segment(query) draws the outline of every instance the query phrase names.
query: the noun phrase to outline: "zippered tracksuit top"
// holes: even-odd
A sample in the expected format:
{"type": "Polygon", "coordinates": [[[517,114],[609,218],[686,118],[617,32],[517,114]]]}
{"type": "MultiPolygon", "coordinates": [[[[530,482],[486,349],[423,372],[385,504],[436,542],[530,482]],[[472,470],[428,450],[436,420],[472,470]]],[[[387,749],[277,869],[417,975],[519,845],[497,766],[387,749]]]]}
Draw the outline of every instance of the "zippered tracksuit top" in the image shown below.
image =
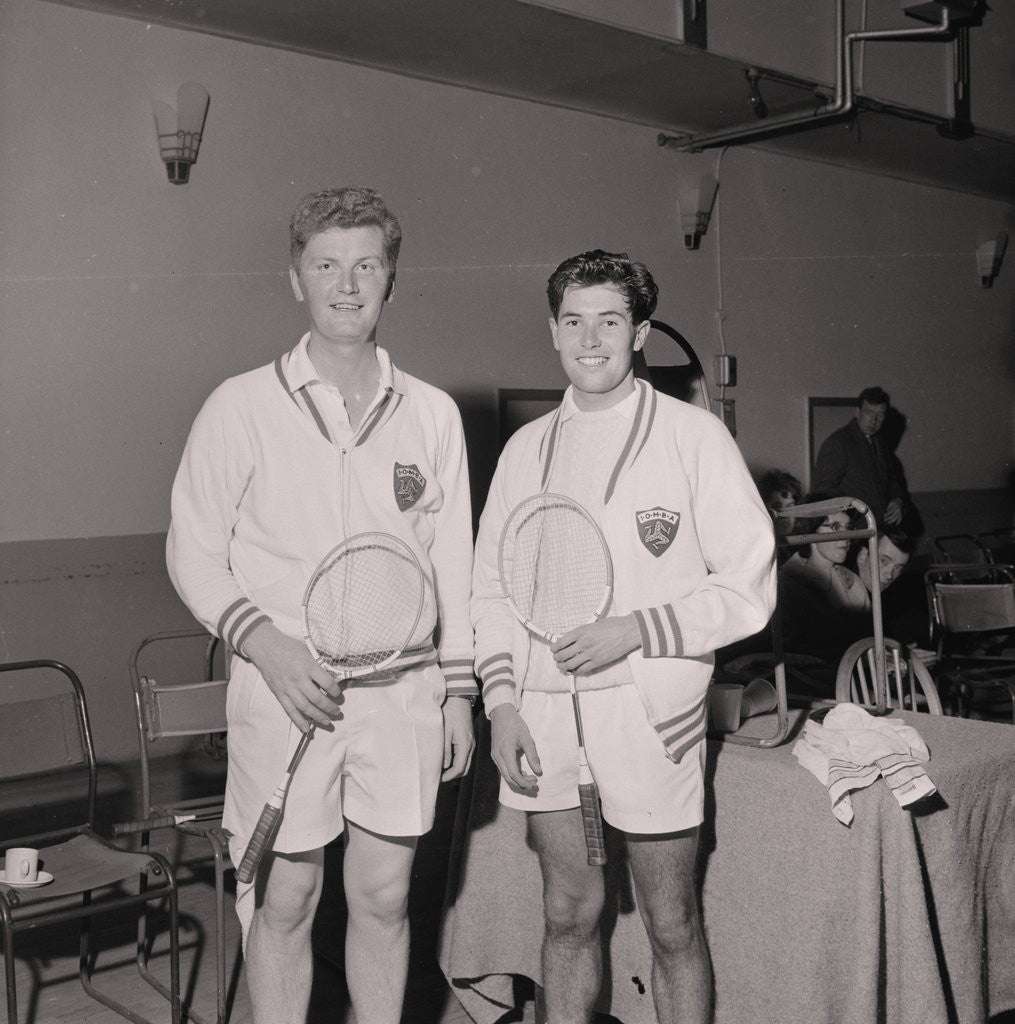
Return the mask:
{"type": "Polygon", "coordinates": [[[450,695],[476,697],[469,604],[472,552],[472,527],[468,473],[463,432],[458,409],[448,394],[393,367],[385,350],[376,349],[386,388],[347,444],[334,444],[306,387],[291,385],[286,375],[291,352],[270,364],[226,380],[210,395],[194,422],[173,488],[167,559],[172,582],[196,618],[243,656],[245,639],[265,619],[293,638],[302,638],[301,600],[313,570],[330,550],[353,534],[373,530],[391,533],[407,543],[436,587],[436,621],[432,601],[398,667],[439,662],[450,695]],[[432,643],[438,621],[439,651],[432,643]]]}
{"type": "MultiPolygon", "coordinates": [[[[705,737],[705,697],[716,649],[757,632],[768,623],[776,602],[774,528],[735,442],[721,421],[711,413],[659,393],[643,380],[636,380],[637,406],[626,441],[607,483],[602,527],[614,563],[614,615],[635,614],[641,631],[641,647],[626,658],[647,714],[672,760],[678,762],[705,737]]],[[[482,683],[486,714],[505,702],[519,705],[532,640],[510,610],[499,578],[498,549],[503,526],[513,507],[524,498],[546,489],[563,424],[559,409],[521,427],[508,441],[502,452],[480,523],[475,556],[472,609],[476,640],[476,667],[482,683]]]]}

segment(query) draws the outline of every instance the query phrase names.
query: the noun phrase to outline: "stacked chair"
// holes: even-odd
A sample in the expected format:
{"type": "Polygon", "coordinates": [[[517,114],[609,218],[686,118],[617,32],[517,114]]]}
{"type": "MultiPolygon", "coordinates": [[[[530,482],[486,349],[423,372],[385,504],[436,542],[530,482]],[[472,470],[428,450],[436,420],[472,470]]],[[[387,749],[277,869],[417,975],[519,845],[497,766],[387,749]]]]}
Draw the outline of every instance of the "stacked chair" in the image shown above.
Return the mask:
{"type": "Polygon", "coordinates": [[[1015,569],[1009,565],[992,565],[989,575],[978,565],[933,566],[925,574],[932,635],[938,657],[937,673],[940,685],[952,702],[958,714],[967,717],[1007,718],[1015,722],[1015,569]]]}
{"type": "Polygon", "coordinates": [[[148,946],[138,950],[137,966],[142,978],[168,1000],[173,1024],[181,1023],[177,897],[177,884],[171,865],[163,855],[150,851],[134,852],[102,838],[95,831],[98,774],[84,690],[76,673],[61,662],[41,659],[0,664],[3,703],[0,718],[0,841],[3,849],[30,848],[38,851],[40,871],[36,880],[5,877],[0,882],[0,922],[3,936],[8,1024],[19,1023],[15,941],[25,932],[33,932],[32,945],[36,953],[51,935],[55,949],[64,938],[67,924],[77,923],[79,934],[79,976],[87,994],[135,1024],[147,1024],[147,1019],[93,985],[97,953],[93,947],[92,920],[136,909],[150,928],[149,914],[168,909],[169,955],[168,985],[150,971],[148,946]],[[29,820],[44,818],[49,827],[18,834],[29,820]],[[44,800],[46,792],[55,794],[51,808],[44,800]]]}
{"type": "MultiPolygon", "coordinates": [[[[213,1020],[218,1024],[225,1024],[228,1014],[229,975],[227,969],[225,943],[225,870],[229,861],[228,836],[222,827],[223,793],[221,787],[210,793],[205,786],[196,794],[187,793],[185,777],[172,794],[154,792],[152,759],[167,742],[180,737],[200,737],[205,752],[215,760],[226,757],[226,697],[230,651],[224,650],[223,669],[215,671],[218,640],[199,627],[155,633],[144,638],[131,654],[129,666],[134,696],[140,756],[141,821],[119,827],[121,831],[140,832],[142,849],[149,848],[150,833],[158,828],[173,828],[182,840],[195,837],[210,855],[214,874],[215,920],[216,1010],[213,1020]],[[197,678],[171,679],[143,670],[154,650],[178,649],[181,657],[197,644],[204,644],[203,668],[197,678]]],[[[139,917],[139,950],[150,942],[147,917],[139,917]]],[[[190,1007],[188,1019],[196,1024],[207,1024],[206,1018],[190,1007]]]]}

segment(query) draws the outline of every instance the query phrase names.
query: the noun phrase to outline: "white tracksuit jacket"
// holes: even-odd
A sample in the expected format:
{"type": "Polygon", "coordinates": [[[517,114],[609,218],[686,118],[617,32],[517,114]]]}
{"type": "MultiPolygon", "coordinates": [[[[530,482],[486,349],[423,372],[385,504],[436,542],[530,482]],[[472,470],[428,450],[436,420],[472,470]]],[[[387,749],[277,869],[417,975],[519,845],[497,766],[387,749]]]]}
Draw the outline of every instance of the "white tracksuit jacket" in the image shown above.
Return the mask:
{"type": "Polygon", "coordinates": [[[267,365],[225,381],[211,394],[194,422],[174,485],[167,557],[172,582],[194,615],[242,655],[245,637],[266,618],[292,637],[301,638],[301,599],[312,572],[326,553],[350,535],[367,530],[387,531],[403,539],[416,553],[425,572],[438,581],[439,652],[433,650],[434,613],[421,623],[401,665],[439,661],[451,695],[476,696],[469,610],[472,550],[470,494],[463,432],[458,408],[446,393],[393,367],[385,350],[377,350],[385,392],[382,401],[369,412],[347,445],[334,444],[303,381],[290,378],[289,367],[296,350],[267,365]]]}
{"type": "MultiPolygon", "coordinates": [[[[769,620],[775,604],[776,582],[773,525],[733,438],[715,415],[659,393],[642,380],[636,380],[637,406],[630,432],[607,486],[602,527],[615,565],[614,615],[636,614],[641,632],[641,648],[628,656],[630,670],[648,715],[672,760],[678,761],[705,738],[705,692],[711,676],[715,649],[760,631],[769,620]]],[[[505,444],[480,523],[473,580],[472,615],[476,636],[476,664],[487,712],[508,701],[517,703],[526,672],[531,637],[512,614],[501,587],[496,557],[502,528],[512,508],[524,498],[545,489],[563,425],[559,409],[520,428],[505,444]]]]}

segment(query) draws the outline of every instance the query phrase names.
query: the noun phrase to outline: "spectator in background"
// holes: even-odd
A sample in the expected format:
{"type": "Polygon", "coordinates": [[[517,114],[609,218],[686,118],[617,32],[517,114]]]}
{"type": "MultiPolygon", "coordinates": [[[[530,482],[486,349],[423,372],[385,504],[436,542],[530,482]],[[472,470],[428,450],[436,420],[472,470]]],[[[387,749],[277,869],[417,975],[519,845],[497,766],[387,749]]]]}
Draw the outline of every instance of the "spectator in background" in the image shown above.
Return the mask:
{"type": "MultiPolygon", "coordinates": [[[[798,548],[779,570],[779,595],[785,647],[790,651],[811,655],[834,664],[849,644],[871,632],[871,610],[870,595],[858,575],[844,565],[850,550],[850,540],[842,539],[808,545],[798,548]]],[[[798,533],[836,534],[851,529],[850,516],[845,512],[834,512],[819,520],[798,519],[796,529],[798,533]]],[[[816,494],[807,496],[806,502],[826,501],[829,495],[816,494]]]]}
{"type": "MultiPolygon", "coordinates": [[[[803,491],[802,483],[788,471],[773,469],[763,474],[758,481],[758,488],[765,505],[773,515],[775,533],[777,538],[790,535],[793,531],[795,520],[791,518],[775,516],[776,512],[795,506],[801,502],[803,491]]],[[[777,548],[777,556],[780,564],[790,556],[791,552],[789,548],[777,548]]]]}
{"type": "Polygon", "coordinates": [[[881,435],[890,403],[889,395],[879,387],[868,387],[858,395],[855,420],[832,433],[821,445],[815,467],[813,484],[814,490],[833,496],[850,496],[864,501],[872,511],[879,529],[900,526],[909,504],[901,468],[881,435]]]}
{"type": "MultiPolygon", "coordinates": [[[[880,588],[883,593],[890,588],[892,592],[884,595],[882,610],[885,635],[910,646],[929,647],[931,642],[928,630],[929,614],[921,573],[912,574],[905,585],[894,586],[912,557],[915,545],[912,539],[899,529],[878,535],[878,567],[880,588]]],[[[850,563],[869,593],[871,589],[870,557],[867,541],[858,542],[850,563]]]]}
{"type": "MultiPolygon", "coordinates": [[[[912,554],[913,544],[909,537],[901,531],[890,531],[879,534],[878,541],[880,590],[884,591],[898,578],[909,561],[912,554]]],[[[870,558],[868,544],[865,540],[857,544],[852,561],[855,570],[868,592],[872,591],[870,558]]]]}

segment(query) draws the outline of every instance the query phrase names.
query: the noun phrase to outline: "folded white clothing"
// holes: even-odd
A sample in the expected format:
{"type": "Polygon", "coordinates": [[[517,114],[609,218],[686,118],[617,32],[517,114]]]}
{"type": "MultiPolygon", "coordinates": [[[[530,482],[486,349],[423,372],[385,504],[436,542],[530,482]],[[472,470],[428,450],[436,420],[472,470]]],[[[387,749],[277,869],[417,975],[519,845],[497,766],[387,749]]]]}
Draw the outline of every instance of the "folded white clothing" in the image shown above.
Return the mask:
{"type": "Polygon", "coordinates": [[[875,717],[855,704],[841,703],[828,712],[821,723],[809,719],[793,751],[799,762],[827,788],[833,813],[843,824],[850,825],[854,816],[851,792],[871,786],[879,777],[887,782],[894,797],[903,808],[935,792],[936,788],[922,767],[930,758],[930,752],[917,730],[899,718],[875,717]]]}

